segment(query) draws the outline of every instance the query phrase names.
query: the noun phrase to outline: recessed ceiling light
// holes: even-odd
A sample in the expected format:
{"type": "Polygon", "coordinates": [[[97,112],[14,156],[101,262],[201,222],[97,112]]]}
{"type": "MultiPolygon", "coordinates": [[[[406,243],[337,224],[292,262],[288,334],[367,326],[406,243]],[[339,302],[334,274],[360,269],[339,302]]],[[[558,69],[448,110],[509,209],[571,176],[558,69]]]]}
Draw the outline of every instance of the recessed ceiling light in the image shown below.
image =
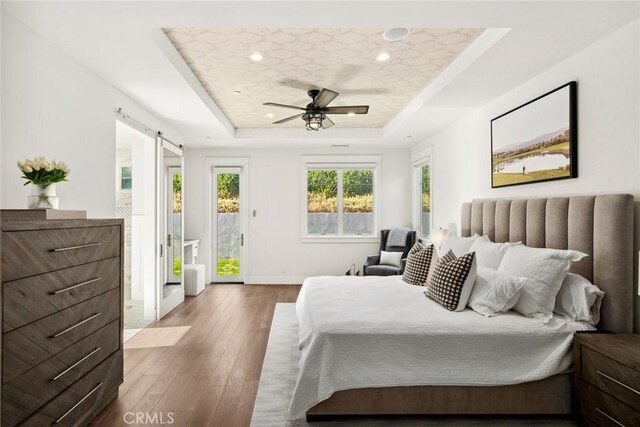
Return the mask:
{"type": "Polygon", "coordinates": [[[384,62],[390,59],[390,55],[386,52],[381,52],[376,58],[376,60],[380,62],[384,62]]]}
{"type": "Polygon", "coordinates": [[[258,52],[254,52],[248,57],[253,61],[259,61],[263,60],[263,55],[258,52]]]}
{"type": "Polygon", "coordinates": [[[348,112],[347,116],[350,117],[354,117],[355,115],[355,113],[353,112],[348,112]]]}
{"type": "Polygon", "coordinates": [[[236,90],[237,91],[233,91],[233,94],[237,96],[237,95],[241,95],[241,92],[236,90]]]}
{"type": "Polygon", "coordinates": [[[388,28],[383,34],[383,38],[388,41],[398,41],[403,39],[407,37],[410,33],[410,28],[388,28]]]}
{"type": "Polygon", "coordinates": [[[274,114],[272,113],[267,113],[266,116],[268,118],[273,118],[274,116],[274,114]]]}

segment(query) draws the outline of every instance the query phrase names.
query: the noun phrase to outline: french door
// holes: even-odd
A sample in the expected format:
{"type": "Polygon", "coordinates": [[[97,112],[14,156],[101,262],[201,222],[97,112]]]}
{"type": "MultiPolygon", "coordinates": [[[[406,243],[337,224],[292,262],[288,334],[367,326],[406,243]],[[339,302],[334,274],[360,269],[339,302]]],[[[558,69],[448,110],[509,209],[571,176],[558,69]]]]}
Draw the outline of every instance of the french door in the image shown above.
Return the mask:
{"type": "Polygon", "coordinates": [[[178,305],[184,301],[184,289],[182,269],[183,249],[183,221],[182,172],[184,164],[183,152],[181,148],[158,136],[157,173],[157,206],[158,265],[157,264],[159,290],[158,295],[159,317],[161,318],[178,305]]]}
{"type": "Polygon", "coordinates": [[[214,283],[244,283],[246,238],[245,225],[246,194],[245,185],[245,168],[240,166],[213,166],[212,171],[212,228],[212,266],[214,283]]]}

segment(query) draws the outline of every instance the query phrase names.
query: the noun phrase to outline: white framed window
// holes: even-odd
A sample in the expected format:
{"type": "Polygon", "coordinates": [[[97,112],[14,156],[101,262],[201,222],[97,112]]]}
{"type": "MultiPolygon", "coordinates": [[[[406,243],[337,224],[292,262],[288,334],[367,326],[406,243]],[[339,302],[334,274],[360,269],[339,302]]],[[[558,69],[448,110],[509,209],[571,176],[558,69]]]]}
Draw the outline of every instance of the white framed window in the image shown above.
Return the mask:
{"type": "Polygon", "coordinates": [[[303,241],[323,242],[376,240],[378,232],[379,190],[378,186],[380,163],[380,156],[303,156],[303,241]]]}
{"type": "Polygon", "coordinates": [[[431,237],[433,208],[432,203],[431,177],[432,159],[431,153],[421,156],[413,165],[413,207],[414,227],[418,232],[420,237],[424,240],[429,241],[431,237]]]}
{"type": "Polygon", "coordinates": [[[132,191],[132,167],[130,164],[126,164],[119,167],[119,183],[120,181],[119,190],[122,191],[132,191]]]}

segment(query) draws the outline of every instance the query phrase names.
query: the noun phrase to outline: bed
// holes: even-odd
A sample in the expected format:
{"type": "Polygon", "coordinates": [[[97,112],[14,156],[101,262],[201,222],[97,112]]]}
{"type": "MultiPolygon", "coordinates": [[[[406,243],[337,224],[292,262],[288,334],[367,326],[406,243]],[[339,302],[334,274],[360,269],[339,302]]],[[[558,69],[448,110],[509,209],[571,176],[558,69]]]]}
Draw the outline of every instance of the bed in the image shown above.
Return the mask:
{"type": "MultiPolygon", "coordinates": [[[[310,420],[342,415],[451,414],[571,414],[571,343],[574,332],[591,329],[587,325],[554,318],[547,324],[515,314],[505,314],[486,320],[473,312],[445,313],[441,310],[422,310],[416,317],[415,301],[425,304],[419,293],[421,289],[389,279],[319,277],[311,279],[313,286],[304,286],[299,300],[301,368],[290,409],[293,419],[306,414],[310,420]],[[421,356],[429,342],[431,346],[431,369],[420,369],[421,356]],[[367,371],[350,368],[359,362],[376,370],[372,378],[367,378],[367,371]],[[395,307],[402,312],[403,322],[393,322],[399,318],[383,306],[395,307]],[[464,324],[472,321],[477,323],[476,334],[466,333],[464,324]],[[354,299],[354,292],[361,292],[358,306],[349,307],[347,302],[354,299]],[[305,309],[304,304],[314,304],[315,310],[305,309]],[[388,366],[406,366],[406,369],[389,369],[388,366]],[[500,358],[500,363],[483,363],[500,358]],[[443,318],[432,313],[443,313],[443,318]]],[[[573,265],[572,270],[597,284],[606,294],[601,309],[599,329],[627,333],[632,331],[633,255],[633,197],[629,195],[600,195],[541,199],[501,200],[478,200],[462,205],[461,236],[486,235],[494,242],[521,241],[532,247],[567,248],[581,251],[591,255],[573,265]]]]}

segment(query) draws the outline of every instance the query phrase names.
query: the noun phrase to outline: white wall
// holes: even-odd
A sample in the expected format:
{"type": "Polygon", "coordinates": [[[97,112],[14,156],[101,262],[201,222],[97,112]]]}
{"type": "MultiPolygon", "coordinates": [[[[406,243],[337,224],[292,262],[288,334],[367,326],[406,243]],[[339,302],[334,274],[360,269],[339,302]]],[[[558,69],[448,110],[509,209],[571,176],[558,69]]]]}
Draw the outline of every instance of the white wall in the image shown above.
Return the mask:
{"type": "Polygon", "coordinates": [[[380,228],[411,226],[410,197],[410,149],[384,149],[358,150],[341,148],[321,150],[287,149],[218,149],[214,150],[187,149],[185,160],[185,199],[186,203],[185,238],[190,239],[201,239],[199,262],[207,264],[207,278],[211,278],[210,239],[206,234],[207,222],[207,179],[206,157],[247,157],[249,161],[249,212],[256,210],[256,217],[249,216],[247,239],[249,250],[246,283],[259,284],[301,283],[306,276],[328,274],[343,274],[353,262],[360,269],[367,255],[376,254],[378,243],[302,243],[302,189],[304,184],[302,174],[302,156],[309,154],[368,154],[381,155],[380,180],[381,199],[380,228]]]}
{"type": "Polygon", "coordinates": [[[121,107],[129,114],[151,126],[161,129],[171,136],[171,131],[156,117],[119,91],[87,70],[5,12],[2,17],[2,121],[6,124],[2,128],[2,208],[25,208],[29,189],[24,187],[15,163],[20,160],[40,155],[65,161],[72,169],[68,182],[57,185],[61,209],[87,210],[89,217],[113,217],[115,210],[115,108],[121,107]]]}
{"type": "MultiPolygon", "coordinates": [[[[460,204],[475,198],[501,198],[625,192],[633,194],[640,200],[640,25],[636,20],[546,71],[413,148],[413,157],[430,145],[433,150],[433,193],[434,227],[446,227],[449,222],[460,223],[460,204]],[[578,81],[578,153],[579,177],[575,179],[496,189],[491,189],[490,144],[490,120],[497,116],[571,80],[578,81]]],[[[636,226],[636,241],[640,242],[639,234],[636,226]]],[[[636,324],[640,327],[640,316],[636,316],[636,324]]],[[[638,219],[640,209],[636,209],[638,219]]]]}

